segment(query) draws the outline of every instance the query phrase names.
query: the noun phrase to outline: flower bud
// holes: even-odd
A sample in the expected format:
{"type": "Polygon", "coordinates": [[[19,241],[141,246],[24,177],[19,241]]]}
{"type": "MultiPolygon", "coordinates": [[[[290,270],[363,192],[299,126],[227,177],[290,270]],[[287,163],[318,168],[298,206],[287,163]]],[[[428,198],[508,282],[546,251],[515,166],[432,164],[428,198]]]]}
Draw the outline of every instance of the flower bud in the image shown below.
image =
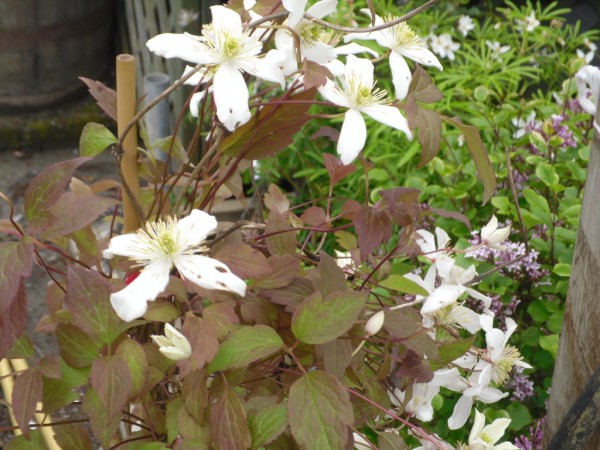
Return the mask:
{"type": "Polygon", "coordinates": [[[159,347],[159,351],[168,358],[172,360],[177,361],[189,358],[192,352],[191,345],[185,336],[178,331],[170,324],[165,324],[165,336],[157,335],[150,336],[159,347]]]}
{"type": "Polygon", "coordinates": [[[377,334],[381,329],[384,323],[385,316],[383,310],[378,312],[369,319],[366,324],[365,329],[367,336],[371,336],[377,334]]]}

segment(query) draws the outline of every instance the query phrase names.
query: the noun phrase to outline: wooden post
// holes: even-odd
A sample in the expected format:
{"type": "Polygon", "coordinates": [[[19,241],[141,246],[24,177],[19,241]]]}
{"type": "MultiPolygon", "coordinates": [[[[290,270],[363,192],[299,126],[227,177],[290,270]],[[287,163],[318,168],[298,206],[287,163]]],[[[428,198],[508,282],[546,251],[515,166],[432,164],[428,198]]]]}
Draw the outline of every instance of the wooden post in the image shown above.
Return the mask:
{"type": "MultiPolygon", "coordinates": [[[[137,126],[135,125],[130,129],[123,142],[123,156],[121,162],[121,172],[134,198],[132,199],[124,189],[122,195],[123,201],[124,233],[133,232],[141,226],[141,219],[134,203],[140,199],[140,191],[139,176],[137,166],[137,126]]],[[[121,54],[116,57],[117,118],[119,139],[136,113],[136,85],[135,58],[128,54],[121,54]]]]}
{"type": "MultiPolygon", "coordinates": [[[[591,149],[579,227],[562,330],[553,378],[552,388],[548,406],[548,412],[545,424],[543,449],[547,448],[550,441],[564,420],[568,411],[590,380],[591,376],[600,368],[600,191],[600,136],[597,132],[591,149]]],[[[600,450],[600,429],[591,436],[586,447],[589,450],[600,450]]],[[[600,114],[597,114],[595,120],[599,120],[600,114]]],[[[600,409],[594,413],[600,415],[600,409]]]]}

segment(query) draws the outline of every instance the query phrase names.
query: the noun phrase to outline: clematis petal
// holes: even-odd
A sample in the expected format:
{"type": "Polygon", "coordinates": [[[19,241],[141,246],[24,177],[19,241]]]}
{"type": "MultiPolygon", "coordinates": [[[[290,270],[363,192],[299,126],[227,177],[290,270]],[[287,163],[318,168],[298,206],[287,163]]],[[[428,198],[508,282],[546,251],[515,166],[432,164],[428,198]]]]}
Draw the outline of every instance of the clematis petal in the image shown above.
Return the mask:
{"type": "Polygon", "coordinates": [[[200,104],[201,104],[206,94],[206,92],[205,91],[201,91],[192,95],[192,98],[190,99],[189,108],[190,112],[193,117],[199,117],[200,104]]]}
{"type": "Polygon", "coordinates": [[[238,62],[238,66],[244,70],[244,71],[262,79],[280,84],[282,88],[285,87],[285,79],[284,74],[279,66],[278,59],[273,56],[277,56],[277,54],[273,54],[268,58],[255,58],[248,60],[243,60],[238,62]]]}
{"type": "Polygon", "coordinates": [[[320,0],[306,10],[306,13],[316,18],[320,19],[326,16],[335,12],[337,8],[338,0],[320,0]]]}
{"type": "Polygon", "coordinates": [[[392,79],[395,91],[396,98],[399,100],[403,100],[407,95],[412,78],[412,74],[405,60],[401,54],[393,50],[390,52],[389,62],[392,74],[392,79]]]}
{"type": "Polygon", "coordinates": [[[138,261],[144,261],[148,260],[148,254],[139,250],[142,245],[142,242],[138,234],[133,233],[115,236],[110,240],[109,247],[103,251],[103,258],[111,259],[114,256],[122,256],[137,260],[138,261]]]}
{"type": "Polygon", "coordinates": [[[451,315],[455,322],[468,331],[472,334],[476,333],[481,329],[481,325],[478,314],[469,308],[460,305],[453,308],[451,315]]]}
{"type": "Polygon", "coordinates": [[[359,111],[354,109],[350,109],[346,112],[343,124],[341,129],[337,147],[337,151],[343,164],[347,165],[353,162],[363,148],[366,141],[366,125],[359,111]]]}
{"type": "Polygon", "coordinates": [[[360,45],[353,42],[348,44],[339,46],[334,48],[333,50],[336,55],[344,55],[362,53],[368,53],[375,57],[379,57],[379,53],[372,49],[368,47],[360,45]]]}
{"type": "Polygon", "coordinates": [[[319,93],[328,101],[338,106],[349,108],[350,106],[348,100],[338,88],[332,80],[328,79],[325,85],[318,88],[319,93]]]}
{"type": "Polygon", "coordinates": [[[214,76],[213,81],[214,97],[217,110],[217,115],[219,119],[229,131],[234,131],[237,127],[246,123],[250,120],[251,116],[248,105],[249,96],[247,87],[243,76],[238,69],[228,64],[221,64],[214,76]]]}
{"type": "Polygon", "coordinates": [[[475,417],[473,426],[469,435],[469,443],[470,443],[476,439],[481,431],[483,430],[485,423],[485,416],[476,409],[475,412],[475,417]]]}
{"type": "Polygon", "coordinates": [[[169,274],[171,266],[170,262],[166,260],[160,260],[147,265],[136,279],[122,290],[110,295],[111,304],[119,317],[125,321],[130,321],[142,317],[145,313],[147,309],[147,301],[154,301],[158,295],[164,291],[169,281],[169,274]]]}
{"type": "Polygon", "coordinates": [[[196,64],[200,63],[205,64],[212,64],[216,63],[214,58],[203,50],[199,37],[188,34],[163,33],[156,36],[147,41],[146,45],[149,50],[155,54],[167,58],[179,58],[196,64]]]}
{"type": "Polygon", "coordinates": [[[233,10],[221,5],[210,6],[212,20],[211,24],[215,33],[223,32],[230,35],[237,36],[242,35],[243,31],[241,17],[238,13],[233,10]]]}
{"type": "Polygon", "coordinates": [[[597,112],[597,103],[600,99],[600,68],[589,65],[586,65],[579,70],[575,76],[575,81],[578,91],[578,99],[581,106],[584,111],[595,116],[597,112]],[[591,99],[587,98],[587,92],[588,85],[592,92],[591,99]]]}
{"type": "Polygon", "coordinates": [[[443,68],[437,57],[429,50],[422,46],[412,46],[408,47],[403,47],[401,53],[406,57],[422,65],[431,66],[435,67],[443,71],[443,68]]]}
{"type": "Polygon", "coordinates": [[[492,301],[490,297],[483,294],[471,288],[467,288],[466,291],[470,296],[478,300],[482,301],[485,307],[488,308],[490,307],[492,301]]]}
{"type": "Polygon", "coordinates": [[[509,395],[508,391],[504,393],[498,389],[490,387],[486,387],[482,392],[477,395],[477,400],[487,404],[495,403],[509,395]]]}
{"type": "Polygon", "coordinates": [[[311,61],[315,62],[319,64],[325,64],[330,62],[336,59],[336,53],[331,45],[318,41],[311,46],[301,45],[301,52],[304,58],[311,61]]]}
{"type": "Polygon", "coordinates": [[[448,420],[448,426],[451,430],[455,430],[463,427],[467,420],[470,414],[472,408],[473,402],[473,397],[463,395],[458,401],[455,406],[452,416],[448,420]]]}
{"type": "Polygon", "coordinates": [[[356,83],[363,86],[372,86],[374,81],[374,66],[372,62],[363,58],[358,58],[353,55],[348,55],[346,62],[345,76],[346,80],[355,80],[356,83]]]}
{"type": "Polygon", "coordinates": [[[428,254],[436,251],[434,236],[430,231],[424,230],[417,230],[416,233],[418,237],[415,238],[415,241],[427,258],[433,256],[428,254]]]}
{"type": "Polygon", "coordinates": [[[399,110],[398,108],[392,106],[380,105],[376,105],[372,106],[367,106],[362,108],[360,110],[379,122],[392,127],[405,133],[408,139],[412,139],[412,133],[408,127],[408,123],[406,119],[399,110]]]}
{"type": "Polygon", "coordinates": [[[442,285],[434,290],[424,303],[421,309],[421,313],[425,314],[434,312],[456,302],[465,289],[464,286],[458,285],[442,285]]]}
{"type": "Polygon", "coordinates": [[[174,260],[174,264],[183,277],[197,285],[205,289],[216,290],[224,290],[235,293],[243,297],[247,288],[245,282],[232,273],[226,265],[214,259],[205,256],[197,255],[179,255],[174,260]]]}
{"type": "Polygon", "coordinates": [[[165,346],[169,346],[171,345],[171,341],[166,336],[160,335],[151,335],[152,340],[160,347],[165,346]]]}
{"type": "MultiPolygon", "coordinates": [[[[195,86],[201,83],[207,83],[212,78],[213,74],[209,69],[205,68],[200,68],[197,72],[185,81],[184,84],[189,85],[195,86]]],[[[182,77],[188,74],[195,68],[186,64],[182,77]]]]}
{"type": "Polygon", "coordinates": [[[181,242],[181,246],[184,248],[188,248],[196,246],[205,240],[209,234],[217,228],[217,221],[215,217],[195,208],[189,215],[177,221],[177,228],[181,242]]]}
{"type": "Polygon", "coordinates": [[[488,437],[491,442],[494,443],[498,441],[504,434],[504,433],[510,424],[511,419],[505,418],[500,418],[495,420],[490,424],[484,427],[481,431],[481,433],[488,437]]]}
{"type": "Polygon", "coordinates": [[[288,17],[288,26],[291,28],[295,28],[302,19],[305,11],[308,0],[282,0],[282,3],[285,9],[290,13],[288,17]]]}

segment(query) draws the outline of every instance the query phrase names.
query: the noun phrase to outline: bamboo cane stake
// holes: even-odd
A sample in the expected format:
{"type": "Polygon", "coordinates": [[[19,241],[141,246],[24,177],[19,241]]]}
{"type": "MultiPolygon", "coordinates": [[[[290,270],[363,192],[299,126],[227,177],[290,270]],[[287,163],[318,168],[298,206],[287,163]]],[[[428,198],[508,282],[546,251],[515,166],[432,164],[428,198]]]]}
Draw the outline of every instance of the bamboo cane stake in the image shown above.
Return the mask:
{"type": "MultiPolygon", "coordinates": [[[[140,189],[139,176],[137,168],[137,127],[134,123],[123,140],[123,155],[121,161],[121,173],[134,198],[130,198],[128,191],[123,193],[124,234],[138,229],[142,224],[136,206],[139,202],[140,196],[140,189]]],[[[120,138],[136,114],[136,89],[135,60],[134,56],[127,54],[117,55],[116,62],[117,118],[118,126],[118,133],[120,138]]]]}
{"type": "MultiPolygon", "coordinates": [[[[13,376],[13,372],[8,360],[3,358],[0,362],[0,384],[3,391],[5,400],[9,406],[9,416],[11,424],[15,427],[18,426],[11,407],[12,403],[12,395],[14,384],[13,376]]],[[[23,433],[21,431],[19,428],[15,428],[14,433],[15,437],[23,433]]]]}
{"type": "MultiPolygon", "coordinates": [[[[49,450],[61,450],[54,437],[54,433],[52,427],[48,426],[40,426],[39,428],[46,444],[46,448],[49,450]]],[[[16,372],[20,372],[28,369],[29,365],[25,359],[11,359],[10,363],[16,372]]],[[[48,415],[36,412],[34,416],[36,423],[40,425],[50,423],[50,419],[48,415]]],[[[44,407],[41,402],[38,402],[36,406],[36,410],[40,410],[44,407]]]]}

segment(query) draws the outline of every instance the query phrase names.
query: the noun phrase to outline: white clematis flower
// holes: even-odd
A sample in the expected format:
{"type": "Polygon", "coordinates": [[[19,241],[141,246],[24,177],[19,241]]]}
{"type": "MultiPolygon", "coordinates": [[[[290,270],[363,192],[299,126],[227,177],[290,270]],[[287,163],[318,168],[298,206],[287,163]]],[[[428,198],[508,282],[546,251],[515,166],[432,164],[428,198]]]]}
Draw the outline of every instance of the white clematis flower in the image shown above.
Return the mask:
{"type": "Polygon", "coordinates": [[[190,215],[180,220],[171,217],[165,221],[149,222],[135,233],[116,236],[111,239],[108,249],[103,252],[103,256],[108,259],[118,255],[133,259],[143,268],[137,278],[122,290],[112,294],[110,298],[113,307],[121,319],[129,321],[142,317],[147,309],[147,301],[154,301],[158,295],[162,293],[168,284],[171,268],[175,266],[182,277],[205,289],[227,290],[244,297],[246,288],[245,282],[230,272],[226,265],[216,260],[194,253],[208,250],[203,244],[208,235],[216,228],[217,224],[215,217],[199,210],[193,210],[190,215]]]}
{"type": "Polygon", "coordinates": [[[423,252],[423,256],[430,260],[436,267],[440,276],[445,279],[448,275],[450,270],[454,264],[454,259],[450,256],[451,252],[445,251],[449,246],[450,242],[450,238],[443,228],[436,227],[435,232],[435,236],[430,232],[426,230],[419,230],[415,232],[416,236],[415,241],[422,251],[423,252]]]}
{"type": "Polygon", "coordinates": [[[374,66],[369,60],[357,58],[353,55],[348,55],[341,86],[337,86],[333,81],[328,80],[326,84],[318,89],[321,95],[334,104],[348,109],[345,116],[338,142],[337,150],[344,165],[350,164],[358,155],[363,148],[366,141],[366,126],[361,113],[365,113],[374,119],[382,123],[404,132],[408,138],[413,139],[406,119],[400,112],[398,108],[387,105],[386,91],[375,88],[374,74],[374,66]]]}
{"type": "Polygon", "coordinates": [[[510,234],[511,228],[510,226],[502,228],[498,228],[498,220],[494,214],[491,219],[481,230],[481,240],[482,244],[490,248],[496,248],[494,249],[504,250],[506,247],[500,244],[507,239],[510,234]]]}
{"type": "MultiPolygon", "coordinates": [[[[389,61],[392,74],[392,79],[397,99],[401,100],[406,97],[410,83],[412,79],[412,74],[404,58],[408,58],[422,65],[435,67],[442,71],[443,68],[436,56],[428,49],[425,40],[416,35],[409,25],[403,22],[384,29],[366,34],[362,33],[352,33],[345,36],[345,41],[356,39],[375,39],[378,44],[391,50],[389,61]]],[[[378,26],[396,19],[397,17],[389,16],[384,19],[376,15],[375,18],[375,25],[378,26]]],[[[364,12],[369,14],[368,9],[364,12]]]]}
{"type": "Polygon", "coordinates": [[[189,358],[192,352],[192,349],[190,344],[186,337],[178,331],[171,325],[167,323],[165,326],[165,335],[151,335],[151,337],[159,347],[159,351],[168,358],[172,360],[177,361],[189,358]]]}
{"type": "MultiPolygon", "coordinates": [[[[583,110],[595,117],[597,113],[597,104],[600,99],[600,69],[594,66],[586,65],[579,70],[575,76],[575,81],[578,91],[578,100],[583,110]],[[588,86],[591,91],[591,97],[588,99],[588,86]]],[[[600,128],[596,125],[596,128],[600,134],[600,128]]]]}
{"type": "Polygon", "coordinates": [[[475,418],[473,426],[468,439],[468,450],[519,450],[516,446],[511,443],[507,442],[495,445],[498,440],[503,436],[511,421],[510,419],[504,418],[495,419],[491,424],[485,426],[485,416],[477,410],[475,410],[475,418]]]}
{"type": "Polygon", "coordinates": [[[196,64],[201,64],[214,68],[213,82],[214,96],[218,118],[229,131],[249,121],[251,116],[248,105],[249,94],[242,72],[248,73],[263,79],[284,85],[284,76],[279,67],[267,59],[257,57],[262,49],[262,43],[242,27],[241,17],[235,12],[223,6],[211,6],[213,23],[204,26],[202,36],[166,33],[156,36],[147,42],[147,46],[153,53],[166,58],[177,57],[196,64]]]}

